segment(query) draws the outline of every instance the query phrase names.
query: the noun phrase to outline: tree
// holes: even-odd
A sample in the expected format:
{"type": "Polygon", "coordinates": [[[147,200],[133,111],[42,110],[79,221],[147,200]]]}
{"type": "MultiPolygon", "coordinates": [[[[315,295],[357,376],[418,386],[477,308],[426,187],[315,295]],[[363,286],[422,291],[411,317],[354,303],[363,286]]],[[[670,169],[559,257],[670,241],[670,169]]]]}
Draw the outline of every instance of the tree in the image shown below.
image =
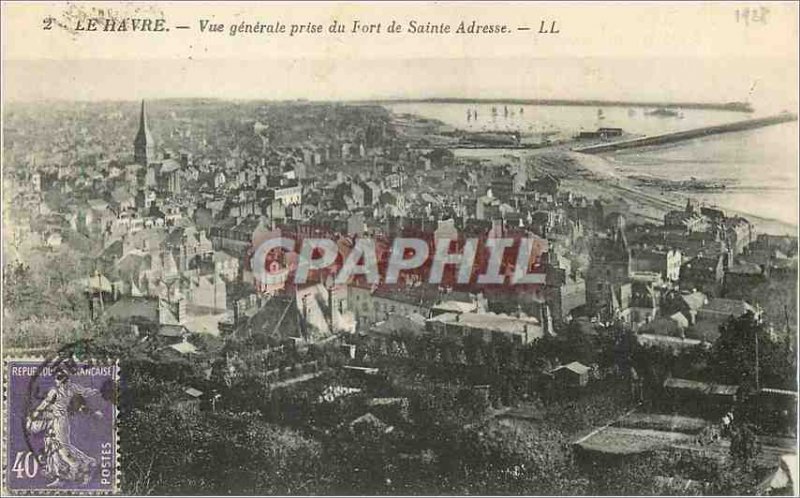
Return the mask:
{"type": "Polygon", "coordinates": [[[720,327],[720,336],[714,344],[709,357],[709,365],[711,376],[719,382],[740,385],[748,392],[754,391],[756,387],[756,347],[758,347],[758,364],[759,382],[761,386],[778,387],[794,389],[796,381],[796,363],[793,355],[787,354],[785,341],[775,341],[764,323],[759,320],[753,313],[749,312],[739,318],[731,318],[720,327]]]}
{"type": "Polygon", "coordinates": [[[730,450],[730,455],[733,462],[740,467],[747,468],[759,454],[761,450],[760,444],[751,425],[744,424],[734,428],[731,433],[730,450]]]}
{"type": "Polygon", "coordinates": [[[590,335],[590,332],[585,325],[578,321],[573,321],[567,327],[562,339],[566,350],[571,350],[571,361],[578,361],[587,365],[597,362],[599,354],[597,341],[590,335]]]}
{"type": "Polygon", "coordinates": [[[228,413],[214,414],[206,412],[188,413],[175,408],[168,403],[159,403],[135,409],[120,418],[120,439],[126,450],[126,457],[122,462],[123,490],[132,493],[174,494],[195,493],[201,489],[205,492],[216,494],[324,494],[329,486],[322,467],[320,444],[294,431],[265,423],[254,413],[228,413]]]}
{"type": "Polygon", "coordinates": [[[797,272],[793,271],[788,275],[778,276],[774,274],[763,282],[754,286],[740,286],[727,288],[725,297],[733,299],[741,299],[750,303],[758,303],[763,309],[764,315],[778,329],[783,331],[787,328],[795,332],[796,326],[794,319],[797,315],[797,305],[798,301],[797,288],[797,272]]]}
{"type": "Polygon", "coordinates": [[[482,349],[483,345],[483,339],[477,335],[471,334],[467,334],[463,340],[464,353],[465,353],[467,361],[470,365],[481,365],[483,361],[482,349]]]}
{"type": "Polygon", "coordinates": [[[440,455],[441,462],[449,461],[451,472],[457,468],[461,474],[451,475],[451,481],[463,483],[463,489],[455,489],[458,493],[481,494],[512,494],[516,495],[539,494],[584,494],[585,479],[577,478],[571,464],[568,446],[561,432],[545,427],[511,427],[489,424],[460,429],[451,446],[440,455]]]}
{"type": "Polygon", "coordinates": [[[744,469],[740,466],[736,465],[729,461],[719,464],[714,467],[715,471],[713,477],[708,480],[709,484],[706,494],[720,496],[754,496],[758,494],[758,486],[763,477],[753,468],[744,469]]]}

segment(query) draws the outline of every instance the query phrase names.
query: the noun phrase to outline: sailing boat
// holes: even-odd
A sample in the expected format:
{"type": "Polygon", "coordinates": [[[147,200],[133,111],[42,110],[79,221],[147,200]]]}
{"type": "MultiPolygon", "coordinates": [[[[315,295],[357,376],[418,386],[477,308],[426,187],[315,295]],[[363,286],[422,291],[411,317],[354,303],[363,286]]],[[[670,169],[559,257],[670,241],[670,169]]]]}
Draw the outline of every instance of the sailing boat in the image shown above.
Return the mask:
{"type": "Polygon", "coordinates": [[[597,116],[598,120],[602,120],[606,118],[605,117],[602,109],[598,109],[597,112],[597,116]]]}

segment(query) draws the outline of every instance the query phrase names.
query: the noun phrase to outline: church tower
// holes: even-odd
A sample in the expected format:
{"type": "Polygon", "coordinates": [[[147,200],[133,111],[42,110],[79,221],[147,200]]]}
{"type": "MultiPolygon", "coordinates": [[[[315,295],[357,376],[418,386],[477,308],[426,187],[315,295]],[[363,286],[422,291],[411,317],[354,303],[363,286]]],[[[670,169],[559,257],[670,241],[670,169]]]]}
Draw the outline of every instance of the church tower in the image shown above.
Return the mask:
{"type": "Polygon", "coordinates": [[[147,166],[151,162],[155,161],[155,144],[148,128],[144,101],[142,99],[140,115],[139,128],[134,143],[134,162],[143,166],[147,166]]]}
{"type": "Polygon", "coordinates": [[[694,203],[691,198],[687,198],[687,203],[685,209],[685,213],[690,216],[694,215],[696,210],[695,211],[695,207],[694,203]]]}

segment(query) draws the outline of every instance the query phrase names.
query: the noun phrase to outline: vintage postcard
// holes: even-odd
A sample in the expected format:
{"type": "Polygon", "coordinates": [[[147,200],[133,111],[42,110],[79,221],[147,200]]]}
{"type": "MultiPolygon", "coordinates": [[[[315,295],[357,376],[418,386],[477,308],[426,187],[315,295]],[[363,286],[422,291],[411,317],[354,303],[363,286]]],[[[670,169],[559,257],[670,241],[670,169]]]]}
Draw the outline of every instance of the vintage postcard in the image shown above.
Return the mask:
{"type": "Polygon", "coordinates": [[[797,2],[176,2],[2,2],[2,417],[0,492],[4,495],[205,495],[798,495],[798,13],[797,2]]]}

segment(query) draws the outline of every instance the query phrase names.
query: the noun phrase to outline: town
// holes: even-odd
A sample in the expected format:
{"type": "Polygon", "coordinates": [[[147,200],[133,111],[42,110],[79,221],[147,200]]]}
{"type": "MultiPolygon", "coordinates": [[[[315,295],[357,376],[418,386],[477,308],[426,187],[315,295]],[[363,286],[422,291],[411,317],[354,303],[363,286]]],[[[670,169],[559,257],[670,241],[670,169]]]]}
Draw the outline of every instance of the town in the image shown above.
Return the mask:
{"type": "Polygon", "coordinates": [[[82,355],[119,359],[123,378],[119,399],[122,490],[127,494],[516,494],[524,495],[649,494],[792,494],[797,484],[797,236],[763,233],[745,216],[686,198],[680,208],[583,177],[576,160],[582,147],[600,147],[627,134],[610,126],[558,140],[544,132],[533,138],[514,133],[460,133],[432,120],[395,113],[382,105],[299,101],[276,102],[187,99],[132,102],[46,102],[10,105],[4,112],[3,178],[4,354],[43,356],[73,344],[82,355]],[[397,240],[440,241],[473,257],[464,265],[430,262],[397,240]],[[258,250],[271,240],[319,240],[332,255],[324,264],[303,266],[303,278],[267,278],[321,257],[318,246],[271,244],[271,251],[258,250]],[[474,262],[503,285],[459,274],[474,262]],[[390,284],[353,269],[354,264],[388,270],[390,284]],[[502,257],[511,240],[522,240],[527,250],[502,257]],[[496,148],[496,154],[456,154],[453,149],[496,148]],[[524,286],[506,281],[524,273],[524,286]],[[521,146],[526,154],[502,154],[521,146]],[[373,256],[359,249],[368,240],[373,256]],[[349,272],[336,273],[349,260],[349,272]]]}

